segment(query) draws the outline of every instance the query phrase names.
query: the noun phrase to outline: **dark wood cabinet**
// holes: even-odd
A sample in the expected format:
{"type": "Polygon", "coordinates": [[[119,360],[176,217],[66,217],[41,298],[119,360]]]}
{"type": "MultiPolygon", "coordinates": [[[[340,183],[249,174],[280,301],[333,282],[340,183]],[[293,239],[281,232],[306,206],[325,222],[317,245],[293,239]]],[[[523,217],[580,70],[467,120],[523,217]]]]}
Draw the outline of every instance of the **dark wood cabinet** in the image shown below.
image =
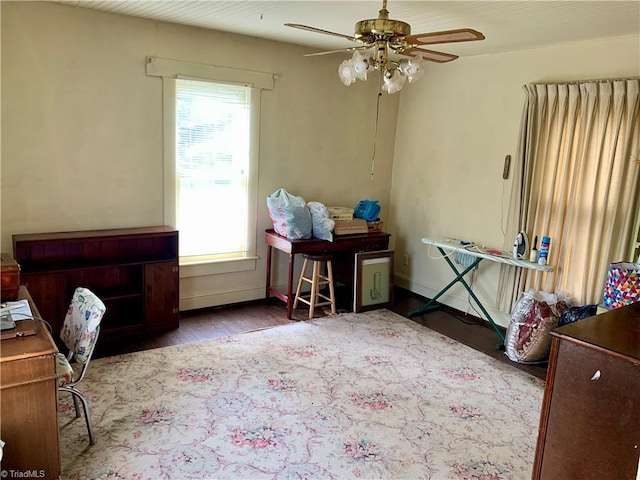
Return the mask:
{"type": "Polygon", "coordinates": [[[640,451],[640,302],[559,328],[552,332],[553,340],[542,409],[533,478],[547,480],[567,479],[596,480],[636,480],[638,474],[640,451]]]}
{"type": "Polygon", "coordinates": [[[156,331],[165,330],[177,327],[179,311],[176,297],[177,293],[178,267],[176,263],[172,261],[151,263],[146,264],[144,270],[146,291],[145,294],[145,318],[154,319],[147,326],[147,330],[152,331],[156,331]]]}
{"type": "Polygon", "coordinates": [[[177,328],[179,321],[178,231],[169,227],[150,227],[54,233],[13,235],[14,257],[21,267],[21,282],[27,287],[44,318],[51,323],[54,334],[60,331],[72,294],[76,287],[83,286],[93,291],[102,299],[107,308],[102,324],[99,343],[107,341],[111,337],[120,337],[177,328]]]}

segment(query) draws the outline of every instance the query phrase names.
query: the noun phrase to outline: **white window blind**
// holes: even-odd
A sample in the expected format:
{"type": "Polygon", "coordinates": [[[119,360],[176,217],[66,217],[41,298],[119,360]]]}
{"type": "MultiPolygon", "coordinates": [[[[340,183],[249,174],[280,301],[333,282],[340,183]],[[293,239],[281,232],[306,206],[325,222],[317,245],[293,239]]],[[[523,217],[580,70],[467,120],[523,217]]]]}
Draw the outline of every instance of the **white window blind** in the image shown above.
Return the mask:
{"type": "Polygon", "coordinates": [[[249,229],[249,186],[251,142],[251,87],[202,81],[176,79],[176,86],[176,207],[177,225],[180,232],[180,256],[190,261],[201,261],[232,258],[242,258],[247,256],[249,229]]]}

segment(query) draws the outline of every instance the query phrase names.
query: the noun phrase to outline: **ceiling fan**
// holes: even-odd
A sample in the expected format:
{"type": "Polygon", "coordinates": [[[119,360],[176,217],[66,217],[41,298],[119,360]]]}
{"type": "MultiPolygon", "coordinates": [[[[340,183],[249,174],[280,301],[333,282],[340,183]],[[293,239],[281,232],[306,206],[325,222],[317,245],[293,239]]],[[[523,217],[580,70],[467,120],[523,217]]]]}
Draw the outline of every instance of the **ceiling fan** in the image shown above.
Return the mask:
{"type": "Polygon", "coordinates": [[[339,68],[339,76],[345,85],[351,85],[356,79],[365,80],[367,71],[371,69],[382,70],[384,84],[382,88],[390,94],[400,90],[406,79],[412,82],[418,79],[422,73],[422,60],[442,63],[454,60],[459,56],[422,48],[421,45],[473,41],[486,39],[482,33],[468,28],[411,35],[411,28],[408,23],[398,20],[389,19],[389,12],[386,7],[388,0],[384,0],[377,19],[368,19],[357,22],[353,36],[333,32],[301,24],[285,23],[285,26],[343,38],[360,45],[340,49],[308,54],[304,56],[322,55],[354,51],[353,59],[344,61],[339,68]],[[411,60],[394,61],[389,59],[389,54],[397,54],[410,57],[411,60]],[[372,50],[372,54],[363,56],[358,52],[372,50]]]}

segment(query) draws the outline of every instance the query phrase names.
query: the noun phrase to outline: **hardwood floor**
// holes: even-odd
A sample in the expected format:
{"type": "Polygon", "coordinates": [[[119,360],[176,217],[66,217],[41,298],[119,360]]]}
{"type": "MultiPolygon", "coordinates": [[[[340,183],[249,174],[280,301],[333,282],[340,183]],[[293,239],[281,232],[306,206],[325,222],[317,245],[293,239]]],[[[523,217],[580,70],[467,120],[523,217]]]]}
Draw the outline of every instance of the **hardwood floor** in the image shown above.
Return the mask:
{"type": "MultiPolygon", "coordinates": [[[[510,360],[502,349],[496,348],[500,341],[498,336],[488,323],[477,317],[469,315],[446,306],[442,306],[440,310],[411,318],[416,322],[456,340],[468,346],[484,353],[496,359],[544,380],[547,372],[547,363],[532,365],[516,363],[510,360]]],[[[408,291],[400,291],[398,300],[394,305],[393,311],[406,317],[407,312],[417,310],[428,300],[408,291]]]]}
{"type": "MultiPolygon", "coordinates": [[[[115,342],[99,342],[95,357],[114,355],[172,345],[198,341],[268,328],[306,320],[308,309],[298,308],[294,313],[294,322],[286,319],[286,305],[278,300],[273,299],[269,302],[263,300],[181,313],[180,328],[141,339],[119,340],[115,342]]],[[[500,340],[495,332],[482,320],[446,307],[412,319],[416,322],[450,337],[490,356],[542,379],[546,378],[546,365],[524,365],[510,361],[503,351],[495,349],[500,340]]],[[[397,287],[394,296],[394,305],[392,310],[399,315],[407,316],[407,312],[420,308],[427,299],[397,287]]]]}

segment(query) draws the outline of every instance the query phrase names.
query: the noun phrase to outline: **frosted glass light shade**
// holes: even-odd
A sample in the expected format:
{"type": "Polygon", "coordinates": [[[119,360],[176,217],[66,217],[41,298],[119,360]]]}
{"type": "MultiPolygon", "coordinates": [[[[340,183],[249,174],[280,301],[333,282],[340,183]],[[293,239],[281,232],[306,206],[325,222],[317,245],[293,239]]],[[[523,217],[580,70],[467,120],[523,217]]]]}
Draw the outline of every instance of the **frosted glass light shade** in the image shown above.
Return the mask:
{"type": "Polygon", "coordinates": [[[383,81],[382,90],[390,94],[396,93],[401,90],[407,78],[397,69],[392,70],[385,70],[383,74],[383,81]]]}
{"type": "Polygon", "coordinates": [[[424,63],[422,59],[416,58],[409,60],[401,60],[399,68],[404,75],[405,75],[411,84],[421,78],[424,73],[424,63]]]}
{"type": "Polygon", "coordinates": [[[360,80],[367,81],[367,73],[369,66],[368,59],[364,57],[356,50],[353,54],[351,61],[353,65],[354,70],[356,74],[356,78],[360,80]]]}
{"type": "Polygon", "coordinates": [[[339,78],[346,86],[350,86],[352,84],[356,82],[357,74],[353,64],[352,60],[344,60],[340,65],[338,69],[339,78]]]}

